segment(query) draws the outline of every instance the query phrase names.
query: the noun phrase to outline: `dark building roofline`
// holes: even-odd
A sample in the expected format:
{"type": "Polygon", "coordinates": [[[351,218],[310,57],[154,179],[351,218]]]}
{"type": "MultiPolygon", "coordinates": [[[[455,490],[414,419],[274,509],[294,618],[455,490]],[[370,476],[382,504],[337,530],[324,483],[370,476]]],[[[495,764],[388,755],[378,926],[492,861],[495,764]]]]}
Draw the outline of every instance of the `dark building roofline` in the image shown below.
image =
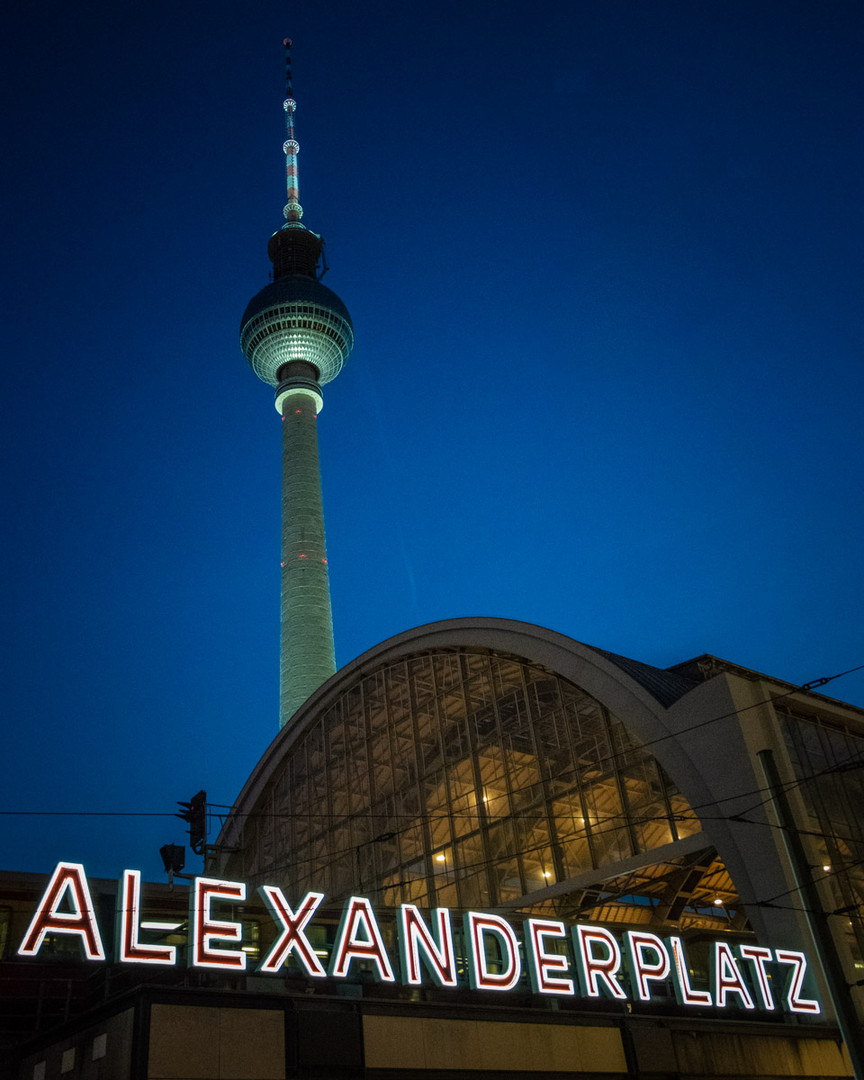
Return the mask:
{"type": "Polygon", "coordinates": [[[670,666],[666,671],[684,677],[693,685],[706,682],[722,673],[732,674],[751,681],[765,681],[773,684],[784,692],[795,691],[824,702],[851,710],[860,715],[864,715],[864,709],[842,700],[812,690],[804,689],[798,684],[739,665],[710,654],[706,653],[690,659],[670,666]]]}
{"type": "Polygon", "coordinates": [[[661,704],[668,708],[705,679],[693,678],[689,673],[679,672],[674,668],[668,669],[660,669],[636,660],[606,651],[593,646],[587,646],[612,662],[655,698],[661,704]]]}

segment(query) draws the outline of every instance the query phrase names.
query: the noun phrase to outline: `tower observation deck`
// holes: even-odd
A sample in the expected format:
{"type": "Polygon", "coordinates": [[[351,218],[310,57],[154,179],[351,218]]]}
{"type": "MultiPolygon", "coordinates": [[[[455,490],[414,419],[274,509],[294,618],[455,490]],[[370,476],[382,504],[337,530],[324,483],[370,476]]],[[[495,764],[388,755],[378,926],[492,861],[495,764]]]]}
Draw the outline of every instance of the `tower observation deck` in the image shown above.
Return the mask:
{"type": "Polygon", "coordinates": [[[286,39],[285,153],[287,192],[283,226],[268,240],[268,255],[273,265],[273,280],[249,302],[241,322],[240,345],[255,374],[275,389],[275,405],[283,420],[280,690],[280,728],[286,725],[299,707],[336,670],[318,452],[317,419],[323,405],[322,386],[336,377],[353,348],[353,327],[347,308],[336,294],[321,283],[323,239],[300,222],[304,212],[298,200],[298,146],[293,129],[296,106],[292,93],[290,40],[286,39]]]}

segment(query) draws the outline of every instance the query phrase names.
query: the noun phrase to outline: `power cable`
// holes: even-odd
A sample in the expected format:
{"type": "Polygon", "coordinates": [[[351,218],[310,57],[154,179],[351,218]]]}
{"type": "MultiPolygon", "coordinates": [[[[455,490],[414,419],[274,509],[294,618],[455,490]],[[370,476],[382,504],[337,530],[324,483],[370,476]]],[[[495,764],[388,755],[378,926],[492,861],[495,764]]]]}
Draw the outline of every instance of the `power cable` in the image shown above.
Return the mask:
{"type": "MultiPolygon", "coordinates": [[[[829,676],[821,677],[766,699],[699,722],[647,741],[633,742],[628,747],[602,756],[590,762],[591,768],[611,763],[669,739],[677,739],[715,723],[734,717],[767,704],[771,704],[797,693],[810,691],[847,675],[864,669],[863,664],[829,676]]],[[[559,773],[544,777],[520,788],[520,793],[539,787],[543,787],[569,773],[577,771],[579,767],[577,762],[575,766],[569,765],[559,773]]],[[[611,742],[615,729],[608,728],[602,733],[611,742]]],[[[715,801],[728,801],[734,798],[747,796],[734,796],[715,801]]],[[[765,792],[766,788],[759,788],[753,794],[765,792]]],[[[630,740],[630,733],[624,728],[625,733],[630,740]]],[[[618,720],[619,724],[624,727],[623,722],[618,720]]]]}
{"type": "MultiPolygon", "coordinates": [[[[864,669],[864,663],[830,676],[821,677],[772,697],[699,722],[650,740],[634,743],[630,746],[599,758],[590,763],[591,767],[602,765],[659,743],[683,736],[710,725],[803,691],[810,691],[817,687],[821,687],[837,679],[864,669]]],[[[90,811],[0,810],[0,816],[127,817],[143,817],[176,816],[176,812],[90,811]]],[[[765,792],[766,788],[758,788],[751,792],[722,798],[702,805],[711,805],[765,792]]],[[[560,778],[563,773],[542,778],[520,789],[520,793],[560,778]]],[[[234,811],[233,806],[209,802],[208,808],[218,807],[248,818],[254,815],[234,811]]],[[[305,815],[307,816],[344,818],[344,815],[325,814],[305,815]]],[[[796,785],[805,782],[806,778],[794,781],[796,785]]],[[[574,769],[569,765],[565,772],[570,772],[574,769]]],[[[830,771],[834,766],[822,771],[830,771]]]]}

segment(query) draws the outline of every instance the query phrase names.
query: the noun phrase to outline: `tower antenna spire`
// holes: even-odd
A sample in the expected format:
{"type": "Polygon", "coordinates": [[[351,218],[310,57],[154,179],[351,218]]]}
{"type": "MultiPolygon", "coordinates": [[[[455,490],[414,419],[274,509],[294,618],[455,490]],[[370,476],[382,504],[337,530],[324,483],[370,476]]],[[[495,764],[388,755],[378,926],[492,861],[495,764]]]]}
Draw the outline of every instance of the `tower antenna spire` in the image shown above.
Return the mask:
{"type": "Polygon", "coordinates": [[[299,202],[298,173],[298,161],[299,145],[295,138],[294,123],[294,116],[296,109],[296,102],[293,97],[293,87],[291,67],[291,39],[286,37],[283,41],[285,52],[285,68],[286,84],[285,99],[283,103],[286,119],[286,138],[282,148],[286,158],[286,177],[287,201],[283,211],[286,221],[284,228],[299,224],[303,214],[302,208],[299,202]]]}

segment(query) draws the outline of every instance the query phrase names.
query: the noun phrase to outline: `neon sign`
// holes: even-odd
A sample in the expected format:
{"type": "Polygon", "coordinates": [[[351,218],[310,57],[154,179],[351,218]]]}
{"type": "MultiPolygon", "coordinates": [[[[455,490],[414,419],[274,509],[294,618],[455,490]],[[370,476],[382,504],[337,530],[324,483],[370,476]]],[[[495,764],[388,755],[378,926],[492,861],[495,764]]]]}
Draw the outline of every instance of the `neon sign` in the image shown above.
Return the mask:
{"type": "MultiPolygon", "coordinates": [[[[506,992],[522,987],[536,994],[651,1003],[668,999],[670,989],[678,1003],[688,1007],[774,1011],[819,1015],[820,1002],[806,995],[807,961],[803,952],[716,940],[711,945],[708,987],[694,987],[682,938],[633,929],[617,935],[604,926],[578,923],[569,928],[559,920],[529,917],[523,920],[521,940],[514,926],[500,915],[468,910],[462,918],[463,956],[458,953],[449,908],[433,909],[427,919],[415,904],[400,905],[394,927],[398,956],[391,957],[370,899],[354,895],[345,901],[326,969],[308,936],[309,926],[326,896],[309,890],[295,908],[277,886],[263,885],[256,890],[277,927],[276,937],[255,972],[279,976],[293,958],[293,969],[311,978],[348,979],[357,964],[382,982],[418,987],[425,979],[444,989],[466,984],[477,991],[506,992]]],[[[105,962],[106,953],[83,865],[63,862],[57,864],[18,949],[19,957],[36,957],[49,934],[79,937],[85,960],[105,962]]],[[[217,917],[213,907],[246,902],[247,884],[218,878],[194,877],[190,891],[187,965],[198,969],[239,972],[247,969],[248,953],[243,950],[243,927],[239,921],[217,917]]],[[[176,966],[179,947],[145,939],[147,933],[172,931],[176,924],[141,921],[141,873],[125,869],[119,882],[113,959],[119,963],[176,966]]]]}

